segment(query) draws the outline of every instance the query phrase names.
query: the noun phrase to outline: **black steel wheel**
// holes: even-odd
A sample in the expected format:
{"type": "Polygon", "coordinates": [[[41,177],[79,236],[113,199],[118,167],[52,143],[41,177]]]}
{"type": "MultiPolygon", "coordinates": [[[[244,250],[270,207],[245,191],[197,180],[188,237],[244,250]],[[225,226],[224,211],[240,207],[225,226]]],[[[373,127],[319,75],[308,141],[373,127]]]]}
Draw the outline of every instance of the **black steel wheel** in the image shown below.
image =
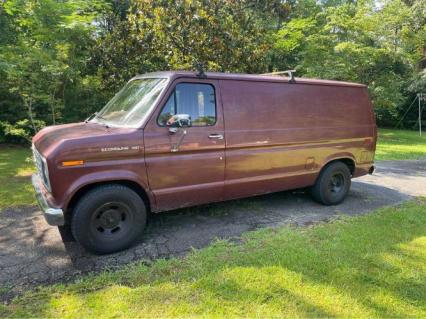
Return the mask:
{"type": "Polygon", "coordinates": [[[100,254],[112,253],[127,248],[143,231],[146,221],[146,210],[145,205],[139,195],[129,188],[121,185],[112,184],[98,187],[85,194],[78,202],[74,210],[71,223],[71,229],[75,238],[83,247],[92,252],[100,254]]]}
{"type": "Polygon", "coordinates": [[[133,221],[133,216],[130,211],[130,208],[125,204],[121,202],[107,202],[99,207],[92,215],[91,226],[91,231],[93,235],[98,237],[101,239],[107,239],[116,240],[124,236],[131,230],[131,226],[133,221]]]}
{"type": "Polygon", "coordinates": [[[339,172],[332,174],[328,184],[328,191],[331,193],[337,193],[341,192],[344,188],[345,184],[345,179],[344,175],[340,172],[339,172]]]}
{"type": "Polygon", "coordinates": [[[324,168],[321,172],[316,182],[312,188],[312,195],[315,200],[325,205],[336,205],[340,203],[344,200],[348,193],[350,188],[351,182],[351,175],[350,171],[348,167],[345,163],[338,161],[331,163],[324,168]]]}

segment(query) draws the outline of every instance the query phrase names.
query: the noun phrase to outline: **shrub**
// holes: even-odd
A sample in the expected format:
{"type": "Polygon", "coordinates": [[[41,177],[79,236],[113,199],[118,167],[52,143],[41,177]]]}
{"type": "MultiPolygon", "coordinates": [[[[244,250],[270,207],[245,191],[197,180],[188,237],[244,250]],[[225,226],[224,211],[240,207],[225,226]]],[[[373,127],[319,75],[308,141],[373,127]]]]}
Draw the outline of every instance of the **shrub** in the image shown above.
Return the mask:
{"type": "Polygon", "coordinates": [[[32,136],[34,136],[36,132],[45,127],[45,122],[40,120],[35,120],[34,123],[36,131],[34,129],[31,123],[28,119],[24,119],[12,124],[5,122],[0,122],[0,143],[23,144],[30,144],[31,142],[32,136]]]}

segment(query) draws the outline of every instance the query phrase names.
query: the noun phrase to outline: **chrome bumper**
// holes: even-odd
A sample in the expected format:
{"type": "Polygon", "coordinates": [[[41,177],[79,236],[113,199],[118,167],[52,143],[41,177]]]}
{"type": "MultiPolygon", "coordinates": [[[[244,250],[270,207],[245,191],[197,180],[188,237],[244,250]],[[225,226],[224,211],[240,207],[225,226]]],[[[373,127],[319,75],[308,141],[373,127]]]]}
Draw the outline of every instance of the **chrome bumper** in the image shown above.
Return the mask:
{"type": "Polygon", "coordinates": [[[65,221],[63,210],[61,209],[50,207],[40,187],[40,182],[41,184],[40,178],[35,173],[32,177],[32,184],[35,191],[36,198],[39,206],[42,211],[47,223],[53,226],[60,226],[64,225],[65,221]]]}

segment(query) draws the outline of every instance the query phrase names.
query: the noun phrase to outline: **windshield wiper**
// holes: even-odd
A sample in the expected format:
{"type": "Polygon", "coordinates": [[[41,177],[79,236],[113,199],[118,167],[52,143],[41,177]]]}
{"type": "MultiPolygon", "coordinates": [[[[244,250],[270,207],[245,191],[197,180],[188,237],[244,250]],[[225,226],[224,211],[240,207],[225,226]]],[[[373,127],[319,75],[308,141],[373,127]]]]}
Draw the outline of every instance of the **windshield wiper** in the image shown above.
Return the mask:
{"type": "Polygon", "coordinates": [[[97,113],[99,112],[96,112],[94,113],[88,117],[85,121],[85,123],[87,123],[94,118],[102,120],[99,123],[103,125],[107,128],[109,128],[109,125],[104,122],[108,120],[102,116],[97,113]]]}
{"type": "Polygon", "coordinates": [[[102,116],[97,114],[95,117],[95,119],[98,119],[102,121],[98,122],[103,125],[107,128],[109,128],[109,125],[106,123],[107,119],[103,117],[102,116]]]}
{"type": "Polygon", "coordinates": [[[97,116],[98,112],[95,112],[92,114],[87,118],[86,118],[84,122],[87,123],[96,116],[97,116]]]}

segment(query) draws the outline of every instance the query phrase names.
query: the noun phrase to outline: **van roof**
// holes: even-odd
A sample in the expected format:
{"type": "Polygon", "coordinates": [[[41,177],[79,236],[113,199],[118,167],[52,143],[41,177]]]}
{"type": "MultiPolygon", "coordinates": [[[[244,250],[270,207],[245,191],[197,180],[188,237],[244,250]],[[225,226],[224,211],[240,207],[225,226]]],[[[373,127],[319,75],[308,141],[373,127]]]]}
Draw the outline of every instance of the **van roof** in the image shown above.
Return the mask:
{"type": "MultiPolygon", "coordinates": [[[[206,78],[215,79],[222,79],[244,81],[253,81],[276,82],[281,82],[288,83],[291,78],[287,77],[274,75],[248,74],[227,73],[215,72],[205,72],[206,78]]],[[[182,77],[197,78],[197,72],[193,71],[159,71],[135,76],[133,79],[148,77],[164,77],[169,78],[172,80],[182,77]]],[[[366,87],[366,85],[357,83],[349,82],[326,80],[304,78],[300,78],[296,77],[295,79],[296,83],[316,85],[339,86],[366,87]]]]}

